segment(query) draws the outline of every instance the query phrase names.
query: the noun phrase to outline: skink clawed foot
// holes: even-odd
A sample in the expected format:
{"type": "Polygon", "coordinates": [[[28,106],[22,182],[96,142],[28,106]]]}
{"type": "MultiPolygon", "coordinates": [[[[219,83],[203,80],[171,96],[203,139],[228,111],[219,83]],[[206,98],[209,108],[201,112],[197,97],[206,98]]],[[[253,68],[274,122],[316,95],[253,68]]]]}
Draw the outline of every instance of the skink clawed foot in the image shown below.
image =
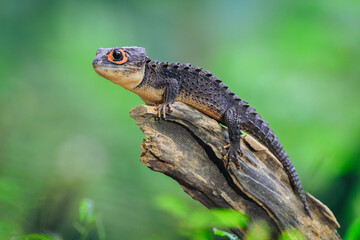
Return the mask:
{"type": "Polygon", "coordinates": [[[239,171],[241,169],[240,162],[239,162],[242,156],[243,158],[243,153],[240,149],[235,146],[231,144],[227,144],[229,145],[224,146],[224,149],[228,149],[227,153],[225,154],[224,159],[227,160],[226,168],[229,169],[230,165],[230,163],[233,163],[239,171]]]}
{"type": "Polygon", "coordinates": [[[161,104],[156,107],[157,115],[157,116],[160,120],[162,116],[165,121],[166,119],[166,113],[171,113],[173,110],[170,103],[165,103],[161,104]]]}

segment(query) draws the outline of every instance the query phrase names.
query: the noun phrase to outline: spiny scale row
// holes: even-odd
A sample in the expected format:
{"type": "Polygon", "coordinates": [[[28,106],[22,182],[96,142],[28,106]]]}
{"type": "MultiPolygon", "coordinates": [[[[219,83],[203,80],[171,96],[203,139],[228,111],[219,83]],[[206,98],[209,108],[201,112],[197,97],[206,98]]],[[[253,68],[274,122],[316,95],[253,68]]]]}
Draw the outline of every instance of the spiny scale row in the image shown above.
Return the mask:
{"type": "MultiPolygon", "coordinates": [[[[165,68],[182,69],[186,70],[190,72],[195,72],[199,74],[199,75],[207,78],[212,81],[218,83],[221,88],[225,89],[227,93],[233,100],[237,101],[241,101],[241,99],[234,93],[218,78],[214,76],[213,75],[210,71],[204,70],[201,67],[197,66],[192,66],[192,65],[188,63],[184,64],[181,64],[177,62],[173,63],[170,63],[166,61],[165,62],[161,62],[154,60],[148,60],[149,65],[154,68],[158,66],[165,68]]],[[[247,104],[248,103],[243,101],[243,103],[247,104]]]]}

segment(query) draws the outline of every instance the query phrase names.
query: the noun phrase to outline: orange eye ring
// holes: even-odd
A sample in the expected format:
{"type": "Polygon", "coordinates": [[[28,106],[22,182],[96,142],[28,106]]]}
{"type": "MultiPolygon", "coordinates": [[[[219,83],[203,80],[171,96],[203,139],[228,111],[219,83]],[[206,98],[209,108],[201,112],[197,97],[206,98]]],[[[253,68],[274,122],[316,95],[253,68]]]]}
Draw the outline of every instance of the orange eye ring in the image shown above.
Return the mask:
{"type": "Polygon", "coordinates": [[[125,63],[128,59],[128,58],[124,50],[119,48],[120,49],[115,49],[109,52],[107,55],[109,61],[116,64],[121,64],[125,63]],[[118,60],[114,59],[114,52],[115,50],[120,51],[120,53],[116,52],[116,54],[121,54],[122,56],[122,58],[118,60]]]}

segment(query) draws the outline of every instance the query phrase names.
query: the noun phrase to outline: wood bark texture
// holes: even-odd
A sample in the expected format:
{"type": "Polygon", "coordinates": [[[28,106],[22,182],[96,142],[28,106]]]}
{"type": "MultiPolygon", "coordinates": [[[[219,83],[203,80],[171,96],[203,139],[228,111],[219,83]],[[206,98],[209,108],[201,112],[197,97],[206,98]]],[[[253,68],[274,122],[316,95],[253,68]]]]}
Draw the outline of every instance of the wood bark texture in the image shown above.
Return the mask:
{"type": "MultiPolygon", "coordinates": [[[[291,187],[289,180],[281,164],[267,148],[248,135],[242,138],[241,147],[244,154],[240,162],[241,169],[237,169],[232,163],[227,170],[226,163],[223,157],[226,152],[224,147],[229,142],[226,128],[222,126],[216,121],[196,110],[182,103],[173,103],[173,111],[167,115],[167,120],[158,119],[155,107],[142,105],[138,106],[130,111],[130,115],[146,136],[141,145],[141,161],[152,170],[160,172],[176,180],[185,192],[208,208],[229,208],[237,210],[249,216],[252,221],[263,220],[269,225],[272,232],[272,239],[276,239],[281,232],[291,228],[296,229],[309,239],[341,239],[336,229],[340,227],[336,219],[330,210],[319,201],[309,194],[307,194],[309,204],[312,214],[312,219],[306,216],[302,203],[291,187]]],[[[246,229],[242,228],[231,229],[240,238],[246,235],[246,229]]]]}

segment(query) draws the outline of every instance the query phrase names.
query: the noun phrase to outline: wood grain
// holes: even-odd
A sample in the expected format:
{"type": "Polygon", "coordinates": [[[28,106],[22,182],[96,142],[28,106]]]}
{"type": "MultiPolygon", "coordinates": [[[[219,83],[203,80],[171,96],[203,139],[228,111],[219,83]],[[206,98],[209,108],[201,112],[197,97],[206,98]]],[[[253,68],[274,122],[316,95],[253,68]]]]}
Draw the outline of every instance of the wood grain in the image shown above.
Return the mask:
{"type": "MultiPolygon", "coordinates": [[[[237,210],[249,216],[251,221],[262,220],[268,223],[272,232],[272,239],[276,239],[281,232],[287,229],[295,228],[309,239],[341,239],[336,230],[340,227],[331,211],[319,201],[307,193],[310,208],[314,219],[307,217],[300,199],[294,194],[288,178],[280,162],[262,145],[249,135],[242,138],[241,147],[245,155],[240,162],[241,169],[239,170],[232,164],[226,170],[226,163],[223,158],[225,151],[223,147],[228,143],[228,131],[215,120],[184,104],[176,103],[173,106],[173,112],[167,116],[167,120],[157,120],[155,107],[141,105],[131,110],[130,115],[146,136],[141,145],[141,161],[152,170],[160,172],[176,180],[185,192],[208,208],[229,208],[237,210]]],[[[236,235],[242,238],[246,233],[246,229],[231,229],[236,235]]]]}

